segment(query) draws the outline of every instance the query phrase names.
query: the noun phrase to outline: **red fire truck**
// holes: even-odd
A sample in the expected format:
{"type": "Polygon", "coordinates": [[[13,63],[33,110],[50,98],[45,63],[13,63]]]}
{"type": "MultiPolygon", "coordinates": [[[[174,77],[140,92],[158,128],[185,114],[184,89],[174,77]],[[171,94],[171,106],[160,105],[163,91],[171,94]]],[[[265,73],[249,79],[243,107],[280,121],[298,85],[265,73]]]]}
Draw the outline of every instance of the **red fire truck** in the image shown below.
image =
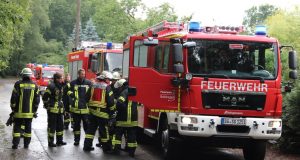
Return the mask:
{"type": "Polygon", "coordinates": [[[267,140],[274,140],[280,138],[282,131],[282,88],[290,91],[291,83],[282,87],[281,52],[282,47],[290,47],[289,58],[290,78],[292,83],[297,77],[296,66],[296,53],[292,47],[280,45],[277,39],[266,36],[266,28],[258,25],[254,35],[239,35],[243,27],[212,26],[206,27],[197,22],[191,22],[187,24],[165,21],[130,37],[124,46],[123,71],[123,76],[129,78],[129,99],[138,102],[143,105],[139,108],[139,125],[147,135],[158,138],[161,142],[165,157],[169,158],[176,155],[177,146],[178,142],[193,142],[188,144],[199,144],[206,146],[242,148],[245,159],[264,159],[267,140]]]}
{"type": "Polygon", "coordinates": [[[73,80],[77,78],[77,73],[78,69],[83,68],[86,72],[86,78],[92,80],[96,77],[96,73],[101,72],[104,70],[111,71],[117,71],[121,72],[122,66],[122,44],[105,43],[101,42],[102,43],[95,43],[94,42],[92,46],[89,46],[77,51],[74,51],[68,54],[69,69],[70,77],[71,75],[71,80],[73,80]]]}
{"type": "Polygon", "coordinates": [[[64,72],[64,66],[62,65],[57,65],[39,64],[30,63],[26,65],[29,69],[30,67],[33,72],[34,73],[31,78],[34,82],[36,82],[39,87],[40,93],[43,94],[51,79],[52,81],[54,73],[58,72],[63,74],[64,72]]]}

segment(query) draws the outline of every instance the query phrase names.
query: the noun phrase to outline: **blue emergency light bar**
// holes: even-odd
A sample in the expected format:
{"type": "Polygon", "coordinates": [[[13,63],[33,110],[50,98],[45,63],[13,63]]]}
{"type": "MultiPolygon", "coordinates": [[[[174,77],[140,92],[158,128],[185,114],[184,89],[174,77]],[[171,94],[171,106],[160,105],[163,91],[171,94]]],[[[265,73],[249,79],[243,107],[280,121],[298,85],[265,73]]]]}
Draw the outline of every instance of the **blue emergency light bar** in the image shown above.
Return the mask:
{"type": "Polygon", "coordinates": [[[255,35],[266,35],[267,33],[267,31],[266,26],[262,25],[257,25],[255,29],[255,35]]]}
{"type": "Polygon", "coordinates": [[[112,49],[112,42],[107,42],[107,47],[105,48],[109,49],[112,49]]]}
{"type": "Polygon", "coordinates": [[[199,22],[190,22],[189,25],[189,32],[201,32],[202,28],[201,27],[201,23],[199,22]]]}

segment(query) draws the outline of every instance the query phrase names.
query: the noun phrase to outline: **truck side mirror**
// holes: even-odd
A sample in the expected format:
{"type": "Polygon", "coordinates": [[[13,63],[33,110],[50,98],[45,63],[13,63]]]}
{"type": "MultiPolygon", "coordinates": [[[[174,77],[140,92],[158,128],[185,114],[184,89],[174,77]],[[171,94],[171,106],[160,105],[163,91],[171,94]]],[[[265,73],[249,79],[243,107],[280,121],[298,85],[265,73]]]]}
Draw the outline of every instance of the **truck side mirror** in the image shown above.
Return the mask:
{"type": "Polygon", "coordinates": [[[296,70],[297,68],[297,62],[296,51],[292,50],[293,51],[289,51],[289,57],[288,55],[289,61],[289,68],[293,70],[296,70]]]}
{"type": "Polygon", "coordinates": [[[174,69],[175,73],[183,73],[184,72],[184,68],[183,64],[177,63],[179,64],[174,64],[174,69]]]}
{"type": "Polygon", "coordinates": [[[297,79],[298,75],[297,74],[297,70],[291,70],[289,73],[289,78],[291,79],[295,79],[293,80],[297,79]]]}
{"type": "Polygon", "coordinates": [[[178,43],[176,43],[172,44],[172,45],[174,56],[174,63],[182,63],[183,61],[183,55],[182,44],[178,43]]]}
{"type": "Polygon", "coordinates": [[[153,37],[149,37],[143,40],[143,44],[146,46],[154,46],[158,45],[158,39],[154,39],[153,37]]]}

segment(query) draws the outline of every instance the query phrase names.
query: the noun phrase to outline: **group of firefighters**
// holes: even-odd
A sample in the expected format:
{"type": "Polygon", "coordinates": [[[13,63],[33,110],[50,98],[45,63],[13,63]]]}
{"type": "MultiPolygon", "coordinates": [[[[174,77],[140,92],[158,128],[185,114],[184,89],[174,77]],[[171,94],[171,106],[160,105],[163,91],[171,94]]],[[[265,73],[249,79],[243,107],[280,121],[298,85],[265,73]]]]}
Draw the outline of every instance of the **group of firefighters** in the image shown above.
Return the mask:
{"type": "MultiPolygon", "coordinates": [[[[94,151],[93,141],[97,128],[99,132],[99,142],[98,147],[102,147],[103,153],[118,153],[121,148],[122,135],[126,138],[126,151],[133,157],[137,146],[136,137],[137,115],[137,103],[128,100],[128,84],[124,78],[123,80],[118,72],[111,73],[105,70],[101,73],[97,73],[95,81],[85,80],[85,70],[79,68],[78,73],[78,78],[70,82],[69,75],[64,76],[58,72],[53,75],[53,81],[48,86],[42,98],[44,104],[44,108],[47,109],[48,121],[48,147],[55,147],[67,144],[63,140],[63,130],[68,127],[71,118],[74,136],[74,145],[78,146],[80,142],[81,128],[81,121],[83,124],[83,128],[85,133],[85,137],[83,151],[94,151]],[[56,143],[53,142],[56,136],[56,143]]],[[[31,138],[31,123],[33,118],[37,116],[37,111],[40,101],[39,91],[37,86],[30,78],[32,71],[28,68],[24,68],[21,73],[22,79],[15,83],[11,98],[11,107],[14,120],[13,131],[13,149],[17,149],[20,141],[22,131],[21,126],[25,126],[23,135],[24,139],[24,148],[28,148],[31,138]]]]}

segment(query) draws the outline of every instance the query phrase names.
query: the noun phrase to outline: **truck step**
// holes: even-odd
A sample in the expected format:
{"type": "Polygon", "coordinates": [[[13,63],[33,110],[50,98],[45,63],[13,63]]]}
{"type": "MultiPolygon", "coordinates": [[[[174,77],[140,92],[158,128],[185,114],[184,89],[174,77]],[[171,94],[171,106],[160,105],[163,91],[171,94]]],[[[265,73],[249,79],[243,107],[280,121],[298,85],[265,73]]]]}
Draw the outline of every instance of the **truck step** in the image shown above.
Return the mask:
{"type": "Polygon", "coordinates": [[[144,129],[144,133],[149,136],[151,137],[155,137],[154,136],[156,133],[156,131],[152,129],[144,129]]]}

